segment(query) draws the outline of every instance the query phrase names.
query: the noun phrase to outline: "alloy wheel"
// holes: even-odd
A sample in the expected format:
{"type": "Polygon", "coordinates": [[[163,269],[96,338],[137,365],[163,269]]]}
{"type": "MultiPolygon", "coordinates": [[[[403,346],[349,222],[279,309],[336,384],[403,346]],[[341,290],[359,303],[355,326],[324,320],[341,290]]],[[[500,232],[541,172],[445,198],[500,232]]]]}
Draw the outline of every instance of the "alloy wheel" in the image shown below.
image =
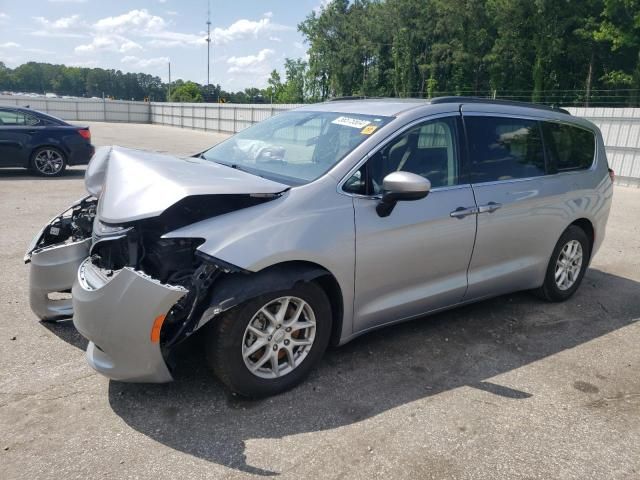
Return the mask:
{"type": "Polygon", "coordinates": [[[583,260],[583,250],[579,241],[572,240],[564,245],[558,257],[555,268],[555,281],[558,288],[563,291],[570,289],[576,282],[580,274],[583,260]]]}
{"type": "Polygon", "coordinates": [[[64,160],[61,154],[55,150],[51,149],[45,149],[38,152],[34,159],[34,165],[37,171],[43,175],[50,176],[58,174],[62,169],[64,165],[64,160]]]}
{"type": "Polygon", "coordinates": [[[242,345],[242,356],[247,367],[252,374],[261,378],[270,379],[281,377],[289,373],[298,367],[308,355],[314,343],[316,331],[316,320],[314,312],[310,305],[301,298],[288,296],[275,299],[266,304],[253,316],[244,333],[242,345]]]}

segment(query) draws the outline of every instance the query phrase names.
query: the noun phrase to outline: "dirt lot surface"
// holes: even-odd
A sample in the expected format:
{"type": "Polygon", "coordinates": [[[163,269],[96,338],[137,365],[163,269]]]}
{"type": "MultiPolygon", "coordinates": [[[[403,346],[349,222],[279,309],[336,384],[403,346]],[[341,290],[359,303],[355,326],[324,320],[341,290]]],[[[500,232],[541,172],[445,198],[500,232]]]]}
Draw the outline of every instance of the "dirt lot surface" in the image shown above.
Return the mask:
{"type": "MultiPolygon", "coordinates": [[[[640,189],[617,187],[605,242],[574,299],[562,304],[547,304],[526,293],[518,293],[378,331],[328,353],[318,370],[301,386],[288,393],[262,401],[245,401],[228,394],[205,368],[197,341],[184,350],[174,384],[142,385],[115,383],[93,372],[84,360],[85,342],[70,323],[40,324],[28,308],[28,269],[21,260],[29,240],[48,219],[83,194],[82,169],[75,169],[61,179],[35,179],[19,169],[0,171],[0,479],[140,478],[167,479],[231,478],[278,476],[282,478],[587,479],[640,479],[640,189]]],[[[91,124],[96,145],[115,143],[182,154],[195,153],[224,136],[158,126],[91,124]]]]}

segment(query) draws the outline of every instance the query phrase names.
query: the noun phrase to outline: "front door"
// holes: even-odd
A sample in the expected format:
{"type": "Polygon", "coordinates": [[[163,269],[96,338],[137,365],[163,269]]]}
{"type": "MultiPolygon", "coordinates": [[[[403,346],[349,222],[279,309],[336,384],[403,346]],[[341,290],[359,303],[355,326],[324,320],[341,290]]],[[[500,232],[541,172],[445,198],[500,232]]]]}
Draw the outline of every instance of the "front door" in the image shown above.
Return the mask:
{"type": "Polygon", "coordinates": [[[354,195],[356,238],[355,308],[354,333],[424,313],[461,302],[467,287],[467,270],[472,252],[476,227],[475,204],[471,186],[460,182],[460,166],[458,144],[460,121],[458,115],[424,121],[404,131],[371,156],[350,182],[345,183],[345,190],[365,188],[365,194],[354,195]],[[433,189],[427,197],[416,201],[399,202],[388,217],[381,217],[375,212],[384,176],[395,171],[408,171],[429,178],[433,189]]]}

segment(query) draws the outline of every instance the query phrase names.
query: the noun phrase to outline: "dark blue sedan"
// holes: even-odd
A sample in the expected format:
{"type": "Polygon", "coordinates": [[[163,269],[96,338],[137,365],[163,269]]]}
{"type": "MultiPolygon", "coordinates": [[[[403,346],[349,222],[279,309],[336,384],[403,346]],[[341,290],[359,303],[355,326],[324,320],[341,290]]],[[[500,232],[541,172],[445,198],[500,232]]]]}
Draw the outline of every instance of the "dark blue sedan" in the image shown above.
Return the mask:
{"type": "Polygon", "coordinates": [[[12,107],[0,107],[0,167],[24,167],[41,176],[56,176],[62,174],[68,165],[87,165],[94,152],[94,147],[91,143],[91,134],[89,128],[71,125],[58,118],[26,108],[12,107]]]}

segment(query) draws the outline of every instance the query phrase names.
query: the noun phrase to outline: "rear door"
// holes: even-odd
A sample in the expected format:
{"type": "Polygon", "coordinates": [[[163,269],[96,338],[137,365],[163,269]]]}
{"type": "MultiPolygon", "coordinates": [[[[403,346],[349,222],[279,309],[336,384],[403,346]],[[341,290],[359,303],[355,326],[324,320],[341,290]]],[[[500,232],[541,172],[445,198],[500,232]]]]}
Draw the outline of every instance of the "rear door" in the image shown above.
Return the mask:
{"type": "Polygon", "coordinates": [[[460,302],[467,287],[467,270],[473,247],[476,226],[474,197],[470,185],[460,178],[460,151],[458,141],[461,131],[460,115],[453,115],[418,122],[393,138],[384,146],[373,153],[367,161],[343,186],[344,191],[354,194],[356,237],[355,309],[354,331],[361,331],[387,323],[415,316],[460,302]],[[431,181],[432,189],[429,195],[421,200],[399,202],[388,217],[380,217],[376,211],[383,179],[388,174],[397,171],[406,171],[422,175],[431,181]]]}
{"type": "Polygon", "coordinates": [[[536,118],[505,114],[474,111],[475,106],[463,106],[463,114],[468,143],[468,171],[478,208],[476,240],[468,274],[469,284],[465,300],[476,299],[539,286],[542,282],[550,254],[557,239],[555,225],[563,220],[562,208],[554,204],[557,200],[545,177],[547,170],[540,121],[536,118]]]}

